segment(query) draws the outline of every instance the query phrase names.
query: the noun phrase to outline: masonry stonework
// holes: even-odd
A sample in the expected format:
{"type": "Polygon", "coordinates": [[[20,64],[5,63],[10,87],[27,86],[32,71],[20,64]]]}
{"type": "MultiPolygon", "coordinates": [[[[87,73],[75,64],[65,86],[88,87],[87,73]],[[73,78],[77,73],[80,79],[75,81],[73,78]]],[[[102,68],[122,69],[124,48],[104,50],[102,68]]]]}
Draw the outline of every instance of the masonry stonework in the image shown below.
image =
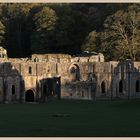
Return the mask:
{"type": "Polygon", "coordinates": [[[61,98],[70,99],[96,100],[101,99],[125,99],[140,98],[140,62],[133,62],[129,60],[124,62],[111,61],[109,62],[104,62],[104,58],[103,54],[91,53],[85,52],[87,53],[77,56],[72,56],[64,54],[42,54],[44,55],[35,54],[30,58],[8,58],[7,55],[6,50],[0,47],[0,102],[6,102],[4,103],[13,102],[45,102],[50,99],[54,98],[59,99],[61,98]]]}

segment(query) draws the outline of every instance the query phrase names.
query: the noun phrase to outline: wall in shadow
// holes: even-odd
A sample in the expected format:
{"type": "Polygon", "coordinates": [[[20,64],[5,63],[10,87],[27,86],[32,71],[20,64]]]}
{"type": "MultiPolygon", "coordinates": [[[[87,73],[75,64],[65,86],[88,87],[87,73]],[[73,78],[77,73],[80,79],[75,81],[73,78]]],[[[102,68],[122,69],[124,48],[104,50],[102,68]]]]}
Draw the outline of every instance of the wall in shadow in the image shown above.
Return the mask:
{"type": "Polygon", "coordinates": [[[24,100],[24,93],[25,89],[24,82],[22,75],[21,75],[19,70],[13,65],[9,62],[1,62],[0,65],[0,101],[4,103],[13,102],[18,102],[22,103],[24,100]]]}
{"type": "Polygon", "coordinates": [[[125,61],[123,62],[119,62],[116,67],[115,66],[113,70],[112,71],[112,81],[111,79],[112,85],[111,89],[112,93],[112,97],[115,98],[123,99],[138,98],[140,97],[140,71],[139,73],[140,63],[138,62],[129,61],[125,61]],[[136,89],[136,83],[138,83],[137,86],[137,92],[136,89]]]}
{"type": "Polygon", "coordinates": [[[60,99],[61,97],[61,78],[59,77],[51,77],[49,78],[50,77],[42,79],[38,82],[40,83],[40,87],[39,89],[41,93],[40,102],[44,102],[50,99],[60,99]]]}

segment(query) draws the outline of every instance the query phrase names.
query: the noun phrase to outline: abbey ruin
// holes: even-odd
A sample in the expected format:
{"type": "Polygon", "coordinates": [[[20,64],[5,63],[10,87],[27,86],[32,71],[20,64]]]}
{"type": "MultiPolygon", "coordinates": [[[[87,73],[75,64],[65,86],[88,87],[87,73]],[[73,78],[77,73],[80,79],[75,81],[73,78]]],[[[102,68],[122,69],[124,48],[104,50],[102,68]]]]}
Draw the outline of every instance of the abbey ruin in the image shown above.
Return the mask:
{"type": "Polygon", "coordinates": [[[0,47],[0,102],[6,102],[4,103],[13,102],[45,102],[49,99],[55,98],[58,99],[62,98],[71,99],[85,99],[89,100],[108,99],[112,100],[117,98],[121,99],[125,99],[140,98],[140,62],[134,62],[128,61],[122,62],[112,61],[108,62],[104,62],[104,58],[103,54],[92,52],[84,52],[82,55],[72,56],[64,54],[45,54],[41,55],[37,54],[32,55],[31,58],[8,58],[6,50],[0,47]]]}

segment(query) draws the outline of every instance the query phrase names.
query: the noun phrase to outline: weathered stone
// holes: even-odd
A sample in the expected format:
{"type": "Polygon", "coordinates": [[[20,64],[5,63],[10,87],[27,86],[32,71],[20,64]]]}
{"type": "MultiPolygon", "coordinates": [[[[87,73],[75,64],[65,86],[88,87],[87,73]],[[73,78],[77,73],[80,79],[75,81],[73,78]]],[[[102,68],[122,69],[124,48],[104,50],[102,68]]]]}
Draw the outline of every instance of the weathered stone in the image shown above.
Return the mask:
{"type": "Polygon", "coordinates": [[[57,98],[58,99],[62,98],[79,99],[91,100],[102,99],[112,99],[119,98],[125,99],[136,98],[140,98],[140,62],[133,62],[129,61],[121,62],[112,61],[108,62],[104,62],[104,58],[103,54],[91,53],[86,54],[73,57],[69,55],[63,54],[48,54],[40,55],[36,54],[32,55],[31,59],[27,58],[19,58],[21,59],[7,57],[6,50],[0,47],[0,54],[5,57],[0,58],[0,102],[6,102],[4,103],[15,102],[24,102],[26,101],[45,102],[49,99],[57,98]]]}

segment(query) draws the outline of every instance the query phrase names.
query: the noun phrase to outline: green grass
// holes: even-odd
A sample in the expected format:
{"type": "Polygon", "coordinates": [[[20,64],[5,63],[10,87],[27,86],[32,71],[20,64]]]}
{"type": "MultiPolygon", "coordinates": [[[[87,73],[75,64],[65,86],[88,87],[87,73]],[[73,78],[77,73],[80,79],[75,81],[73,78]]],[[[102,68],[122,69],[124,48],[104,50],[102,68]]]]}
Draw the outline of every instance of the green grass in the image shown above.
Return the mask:
{"type": "Polygon", "coordinates": [[[92,137],[97,136],[140,136],[140,100],[122,101],[89,101],[67,100],[59,100],[55,101],[50,101],[44,104],[0,104],[0,136],[8,136],[12,137],[21,136],[33,137],[34,136],[44,137],[51,136],[55,137],[62,136],[84,136],[88,137],[88,136],[92,137]],[[55,116],[56,115],[60,115],[59,117],[55,116]],[[60,116],[62,115],[67,115],[65,116],[60,116]]]}

